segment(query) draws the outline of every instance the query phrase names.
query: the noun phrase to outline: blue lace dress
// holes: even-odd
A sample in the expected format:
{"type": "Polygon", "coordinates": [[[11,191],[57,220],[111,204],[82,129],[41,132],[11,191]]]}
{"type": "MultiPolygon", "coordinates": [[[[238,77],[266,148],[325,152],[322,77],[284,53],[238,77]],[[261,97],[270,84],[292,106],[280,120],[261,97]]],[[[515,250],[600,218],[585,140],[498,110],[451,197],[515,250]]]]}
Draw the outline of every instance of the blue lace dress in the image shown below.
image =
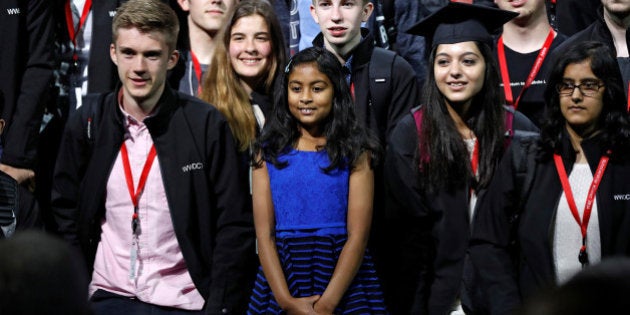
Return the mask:
{"type": "MultiPolygon", "coordinates": [[[[323,293],[330,279],[347,238],[346,221],[348,202],[349,169],[338,169],[325,174],[321,169],[329,165],[329,160],[325,151],[314,152],[293,150],[279,159],[289,163],[287,167],[278,170],[272,163],[267,163],[275,213],[277,250],[290,293],[295,297],[306,297],[323,293]]],[[[383,297],[370,254],[366,253],[359,271],[336,309],[334,314],[386,314],[383,297]]],[[[248,314],[281,314],[282,312],[275,299],[261,268],[260,267],[249,306],[248,314]]]]}

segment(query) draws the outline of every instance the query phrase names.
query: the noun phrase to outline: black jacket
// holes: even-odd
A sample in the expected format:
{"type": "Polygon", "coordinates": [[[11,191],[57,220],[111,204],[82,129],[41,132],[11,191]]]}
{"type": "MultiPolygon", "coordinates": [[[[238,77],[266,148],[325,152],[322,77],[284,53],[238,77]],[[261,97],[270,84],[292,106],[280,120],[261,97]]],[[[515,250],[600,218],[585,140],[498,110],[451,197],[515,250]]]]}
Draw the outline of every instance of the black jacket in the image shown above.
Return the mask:
{"type": "MultiPolygon", "coordinates": [[[[392,68],[391,99],[386,104],[370,104],[371,100],[369,78],[369,65],[374,47],[374,40],[370,32],[366,29],[362,29],[363,40],[352,50],[351,81],[354,86],[357,118],[378,136],[383,146],[387,143],[387,140],[395,125],[413,107],[418,105],[420,100],[420,91],[413,68],[401,56],[396,56],[392,68]],[[379,130],[378,125],[385,127],[379,130]]],[[[314,46],[324,47],[324,35],[320,33],[313,41],[314,46]]]]}
{"type": "MultiPolygon", "coordinates": [[[[534,142],[529,150],[525,150],[515,142],[506,154],[496,173],[477,214],[470,250],[474,265],[479,271],[482,287],[491,298],[490,303],[492,314],[507,314],[520,304],[521,298],[526,298],[542,289],[555,286],[556,277],[553,259],[553,231],[556,211],[562,192],[562,187],[552,158],[540,159],[535,157],[538,143],[534,142]],[[526,196],[522,196],[523,189],[519,187],[513,165],[522,165],[512,161],[515,157],[527,155],[526,173],[531,175],[530,190],[526,196]],[[520,214],[515,224],[516,230],[510,231],[515,212],[520,214]],[[510,257],[515,251],[517,260],[513,262],[510,257]],[[520,200],[523,206],[521,210],[517,209],[520,200]],[[520,150],[523,152],[510,152],[513,150],[520,150]]],[[[630,161],[617,159],[613,155],[606,169],[596,195],[601,242],[601,259],[615,255],[630,255],[630,197],[630,161]]],[[[594,173],[600,158],[605,150],[598,145],[597,137],[582,141],[582,147],[589,163],[590,169],[594,173]]],[[[575,154],[566,131],[562,138],[561,154],[568,175],[571,171],[575,160],[575,154]]]]}
{"type": "MultiPolygon", "coordinates": [[[[397,290],[396,310],[391,311],[397,314],[446,314],[454,304],[462,289],[462,283],[470,233],[469,204],[469,187],[449,191],[443,189],[429,195],[423,191],[419,184],[420,173],[417,162],[419,140],[413,115],[409,114],[401,120],[393,131],[385,162],[386,198],[388,217],[399,228],[395,231],[399,240],[390,246],[398,247],[396,253],[399,263],[397,276],[399,285],[393,289],[397,290]]],[[[521,113],[516,112],[513,118],[513,130],[537,131],[536,127],[521,113]]],[[[486,194],[485,190],[479,190],[478,201],[486,194]]],[[[479,209],[479,201],[475,207],[479,209]]]]}
{"type": "Polygon", "coordinates": [[[5,0],[0,3],[0,69],[0,103],[3,107],[1,117],[8,123],[3,135],[4,145],[1,162],[14,167],[34,169],[36,162],[37,142],[44,108],[48,100],[53,74],[54,62],[52,52],[52,45],[54,27],[51,12],[51,5],[48,0],[5,0]]]}
{"type": "Polygon", "coordinates": [[[555,22],[554,24],[559,32],[569,36],[579,32],[588,27],[591,23],[597,19],[598,13],[598,9],[601,5],[601,0],[564,0],[562,1],[557,1],[555,5],[555,10],[554,12],[550,11],[552,6],[551,1],[546,1],[547,7],[547,12],[551,21],[553,22],[551,14],[555,13],[555,22]]]}
{"type": "MultiPolygon", "coordinates": [[[[220,314],[222,309],[227,309],[229,313],[241,313],[247,304],[253,279],[247,276],[255,273],[254,232],[246,170],[240,162],[228,124],[220,113],[210,105],[190,96],[174,91],[168,85],[159,101],[156,114],[144,120],[155,144],[176,236],[188,269],[197,289],[206,300],[206,308],[210,314],[220,314]]],[[[105,196],[107,179],[124,138],[123,116],[119,108],[115,92],[105,95],[102,104],[84,104],[69,120],[65,129],[53,181],[53,209],[62,235],[72,243],[80,246],[88,267],[92,268],[101,233],[101,221],[105,213],[105,196]],[[89,113],[95,106],[102,109],[95,119],[88,122],[89,113]],[[96,130],[87,131],[91,123],[95,124],[96,130]]]]}
{"type": "MultiPolygon", "coordinates": [[[[576,43],[590,40],[599,41],[607,45],[612,51],[616,55],[615,47],[612,35],[606,24],[604,18],[603,7],[600,6],[597,12],[597,19],[585,29],[568,38],[553,54],[555,57],[561,57],[563,49],[565,49],[576,43]]],[[[626,36],[627,40],[630,34],[630,32],[626,36]]],[[[630,46],[630,40],[626,43],[630,46]]]]}

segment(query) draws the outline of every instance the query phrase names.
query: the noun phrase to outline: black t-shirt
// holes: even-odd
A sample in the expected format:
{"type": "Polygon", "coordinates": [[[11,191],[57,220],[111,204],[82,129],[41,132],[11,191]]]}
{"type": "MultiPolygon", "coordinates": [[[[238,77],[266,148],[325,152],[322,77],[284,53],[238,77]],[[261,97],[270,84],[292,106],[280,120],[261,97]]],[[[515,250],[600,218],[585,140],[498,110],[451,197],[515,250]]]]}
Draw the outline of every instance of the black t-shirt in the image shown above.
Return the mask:
{"type": "MultiPolygon", "coordinates": [[[[562,42],[567,38],[563,35],[559,34],[554,39],[547,55],[538,73],[528,89],[523,94],[518,104],[518,110],[524,114],[535,124],[540,127],[545,117],[545,107],[544,92],[547,85],[546,83],[548,74],[553,66],[551,62],[551,52],[562,42]]],[[[538,56],[539,50],[533,52],[522,54],[515,51],[504,45],[505,55],[512,91],[513,100],[516,101],[538,56]]],[[[501,80],[500,87],[503,90],[503,84],[501,80]]]]}

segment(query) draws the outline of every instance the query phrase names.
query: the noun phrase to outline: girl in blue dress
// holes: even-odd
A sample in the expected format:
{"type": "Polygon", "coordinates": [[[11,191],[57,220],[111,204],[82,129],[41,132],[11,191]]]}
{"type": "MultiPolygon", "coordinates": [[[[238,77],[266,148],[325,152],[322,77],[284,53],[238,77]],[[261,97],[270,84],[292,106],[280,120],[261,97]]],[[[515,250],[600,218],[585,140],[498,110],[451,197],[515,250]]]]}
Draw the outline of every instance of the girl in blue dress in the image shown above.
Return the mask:
{"type": "Polygon", "coordinates": [[[386,314],[383,298],[372,260],[366,250],[372,214],[373,180],[372,164],[376,162],[378,149],[377,140],[358,124],[354,114],[352,98],[339,61],[324,48],[309,48],[296,54],[285,69],[273,114],[255,147],[257,165],[253,174],[253,204],[259,257],[261,265],[249,307],[249,314],[386,314]]]}

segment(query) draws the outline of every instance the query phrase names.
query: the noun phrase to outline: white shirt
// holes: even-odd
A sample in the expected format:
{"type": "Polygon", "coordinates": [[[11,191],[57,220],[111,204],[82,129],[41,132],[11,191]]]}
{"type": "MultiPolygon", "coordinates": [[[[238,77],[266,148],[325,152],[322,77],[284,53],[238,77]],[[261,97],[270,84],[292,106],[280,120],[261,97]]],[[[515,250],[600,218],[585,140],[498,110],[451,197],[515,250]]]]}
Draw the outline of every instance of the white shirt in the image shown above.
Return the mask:
{"type": "MultiPolygon", "coordinates": [[[[559,285],[564,283],[583,268],[578,259],[579,251],[582,245],[582,240],[581,227],[573,216],[567,202],[565,193],[563,191],[558,205],[555,222],[553,240],[553,253],[554,263],[557,279],[559,285]]],[[[589,165],[586,163],[575,163],[568,179],[580,217],[583,218],[584,207],[593,178],[589,165]]],[[[601,250],[597,203],[595,198],[587,230],[587,251],[590,265],[601,261],[601,250]]]]}

